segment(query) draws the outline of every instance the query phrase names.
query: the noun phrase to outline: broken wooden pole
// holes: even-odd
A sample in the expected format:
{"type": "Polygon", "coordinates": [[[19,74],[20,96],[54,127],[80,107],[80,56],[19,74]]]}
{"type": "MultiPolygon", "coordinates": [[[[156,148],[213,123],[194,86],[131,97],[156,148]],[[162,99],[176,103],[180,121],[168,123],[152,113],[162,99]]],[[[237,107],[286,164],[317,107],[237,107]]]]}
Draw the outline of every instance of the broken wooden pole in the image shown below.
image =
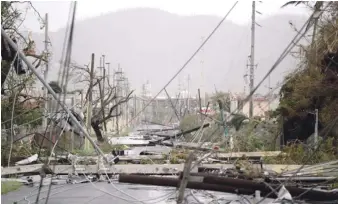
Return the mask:
{"type": "Polygon", "coordinates": [[[172,101],[170,96],[165,88],[164,89],[164,90],[172,107],[173,110],[178,120],[179,121],[180,121],[180,117],[179,117],[175,106],[172,101]]]}
{"type": "Polygon", "coordinates": [[[182,173],[182,178],[179,189],[179,194],[177,200],[177,204],[179,204],[183,203],[184,197],[184,193],[188,183],[189,179],[191,166],[193,161],[193,153],[191,152],[186,162],[184,167],[184,171],[182,173]]]}
{"type": "MultiPolygon", "coordinates": [[[[248,180],[229,178],[215,175],[211,175],[196,173],[190,175],[192,180],[197,180],[201,181],[205,183],[230,186],[237,188],[246,188],[258,190],[262,192],[262,194],[266,195],[270,193],[272,188],[278,192],[280,185],[270,185],[270,187],[263,183],[248,180]]],[[[333,200],[338,200],[338,192],[327,192],[314,190],[304,189],[292,186],[284,186],[290,193],[293,197],[297,197],[300,199],[312,200],[316,201],[333,200]]],[[[180,176],[182,178],[182,172],[180,176]]]]}
{"type": "MultiPolygon", "coordinates": [[[[180,180],[176,178],[156,177],[152,176],[136,175],[120,174],[119,177],[119,182],[124,183],[131,183],[136,184],[151,185],[160,186],[175,187],[179,187],[180,183],[180,180]]],[[[254,190],[240,189],[229,186],[210,184],[206,183],[202,183],[198,181],[189,181],[187,185],[187,188],[193,189],[208,190],[222,192],[250,195],[254,194],[255,192],[254,190]]]]}
{"type": "MultiPolygon", "coordinates": [[[[251,181],[214,176],[190,176],[187,188],[194,189],[208,190],[231,193],[238,194],[250,195],[254,194],[256,190],[260,190],[262,196],[266,196],[269,198],[276,198],[276,194],[271,193],[271,189],[266,185],[262,183],[258,183],[251,181]]],[[[148,176],[131,175],[121,174],[119,177],[119,182],[139,184],[149,185],[166,186],[178,187],[180,183],[180,179],[172,178],[167,178],[148,176]]],[[[338,192],[328,192],[313,190],[297,188],[298,187],[285,187],[290,193],[293,197],[298,197],[299,199],[317,201],[329,201],[338,200],[338,192]]],[[[271,187],[278,191],[276,185],[271,187]]]]}

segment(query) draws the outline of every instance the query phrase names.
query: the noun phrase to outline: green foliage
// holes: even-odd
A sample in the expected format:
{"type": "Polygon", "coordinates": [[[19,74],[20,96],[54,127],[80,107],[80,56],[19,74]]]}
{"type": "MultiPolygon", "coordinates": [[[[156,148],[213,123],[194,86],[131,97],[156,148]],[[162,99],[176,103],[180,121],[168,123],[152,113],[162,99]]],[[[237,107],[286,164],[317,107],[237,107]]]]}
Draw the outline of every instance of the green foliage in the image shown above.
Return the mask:
{"type": "Polygon", "coordinates": [[[304,164],[308,165],[331,161],[337,159],[338,159],[338,156],[334,154],[336,147],[335,147],[333,142],[333,138],[329,138],[325,141],[318,143],[322,145],[320,145],[317,151],[304,144],[299,144],[295,143],[288,146],[285,146],[281,154],[278,156],[274,158],[270,157],[264,158],[264,162],[266,163],[277,164],[304,164]]]}
{"type": "Polygon", "coordinates": [[[153,162],[149,159],[141,159],[140,164],[153,164],[153,162]]]}
{"type": "Polygon", "coordinates": [[[229,123],[227,124],[230,126],[234,127],[236,130],[237,132],[242,126],[244,121],[248,119],[249,118],[242,114],[234,114],[231,119],[229,123]]]}
{"type": "Polygon", "coordinates": [[[170,152],[170,156],[169,160],[171,164],[177,164],[182,163],[179,161],[184,161],[188,158],[189,152],[188,150],[182,149],[174,149],[170,152]]]}
{"type": "Polygon", "coordinates": [[[14,24],[17,20],[19,17],[21,13],[16,10],[12,11],[14,10],[10,9],[12,6],[10,5],[14,3],[10,1],[1,1],[1,23],[4,29],[12,28],[14,24]]]}
{"type": "Polygon", "coordinates": [[[164,164],[167,162],[164,160],[157,160],[145,159],[141,159],[140,164],[164,164]]]}
{"type": "Polygon", "coordinates": [[[338,189],[338,181],[337,181],[331,185],[331,189],[338,189]]]}
{"type": "MultiPolygon", "coordinates": [[[[322,124],[324,126],[328,125],[338,114],[338,81],[337,77],[332,77],[332,71],[327,69],[328,68],[327,64],[323,64],[324,57],[329,53],[338,53],[338,14],[337,10],[338,6],[338,2],[330,2],[332,3],[324,13],[323,17],[318,20],[317,31],[313,43],[310,45],[302,48],[301,56],[302,60],[296,73],[293,73],[286,77],[287,82],[283,86],[280,91],[280,103],[278,111],[286,120],[296,117],[304,117],[308,112],[312,112],[316,109],[318,109],[319,115],[319,120],[322,124]]],[[[314,8],[315,10],[322,6],[324,2],[316,2],[314,8]]],[[[338,134],[331,134],[332,137],[338,138],[338,134]]],[[[337,71],[338,69],[337,65],[333,65],[337,71]]]]}
{"type": "MultiPolygon", "coordinates": [[[[7,88],[6,97],[2,97],[1,102],[1,112],[2,130],[10,130],[12,126],[17,126],[19,130],[26,130],[29,128],[34,128],[42,124],[42,116],[39,105],[41,104],[41,100],[39,98],[31,96],[28,92],[29,88],[33,86],[34,80],[31,75],[26,76],[18,76],[10,71],[7,77],[6,82],[2,88],[7,88]],[[13,120],[11,119],[13,114],[13,120]]],[[[16,21],[18,21],[21,13],[19,10],[13,9],[14,7],[11,5],[16,2],[2,1],[1,4],[1,21],[5,30],[11,35],[16,30],[15,25],[16,21]]],[[[7,62],[2,60],[1,64],[1,68],[2,72],[6,73],[11,68],[11,64],[7,62]]],[[[8,132],[7,137],[11,136],[10,131],[6,131],[8,132]]],[[[4,137],[5,133],[2,137],[4,137]]]]}
{"type": "Polygon", "coordinates": [[[72,153],[79,156],[93,156],[97,155],[95,151],[93,150],[95,149],[77,149],[72,152],[72,153]]]}
{"type": "Polygon", "coordinates": [[[5,181],[1,182],[1,194],[6,194],[10,192],[14,191],[20,188],[23,185],[19,182],[15,181],[5,181]]]}
{"type": "MultiPolygon", "coordinates": [[[[211,140],[215,142],[220,141],[222,138],[224,129],[218,124],[215,123],[209,119],[206,119],[206,123],[209,121],[210,125],[208,128],[204,128],[203,132],[201,133],[202,135],[201,141],[205,141],[207,142],[211,140]]],[[[201,126],[202,126],[202,122],[204,119],[204,117],[200,115],[186,115],[180,122],[179,128],[183,131],[184,131],[201,126]]],[[[194,133],[187,134],[183,137],[188,141],[190,141],[199,133],[195,132],[192,132],[194,133]]],[[[220,115],[217,115],[213,117],[220,121],[220,115]]]]}
{"type": "Polygon", "coordinates": [[[121,132],[119,136],[128,136],[130,132],[130,129],[126,128],[122,131],[121,132]]]}
{"type": "Polygon", "coordinates": [[[240,130],[233,133],[234,139],[234,147],[236,151],[244,152],[261,151],[268,151],[275,150],[275,146],[277,138],[278,133],[277,132],[277,125],[270,121],[265,121],[249,120],[248,123],[245,123],[240,130]]]}
{"type": "Polygon", "coordinates": [[[219,110],[219,106],[218,101],[221,101],[223,105],[223,110],[226,112],[230,112],[230,103],[231,103],[230,99],[230,95],[229,93],[221,92],[217,92],[216,94],[212,95],[210,99],[211,99],[211,108],[212,106],[214,110],[219,110]]]}

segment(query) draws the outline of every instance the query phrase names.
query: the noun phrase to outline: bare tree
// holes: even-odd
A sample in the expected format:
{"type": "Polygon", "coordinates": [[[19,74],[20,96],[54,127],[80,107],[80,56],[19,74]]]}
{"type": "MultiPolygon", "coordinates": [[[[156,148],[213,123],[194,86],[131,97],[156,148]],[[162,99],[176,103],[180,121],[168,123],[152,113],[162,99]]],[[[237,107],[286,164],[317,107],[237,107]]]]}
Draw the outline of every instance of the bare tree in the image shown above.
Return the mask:
{"type": "MultiPolygon", "coordinates": [[[[99,97],[93,100],[92,103],[93,108],[91,120],[91,125],[99,142],[104,142],[105,140],[101,128],[102,124],[106,123],[113,118],[118,117],[122,115],[122,111],[118,107],[127,102],[131,99],[131,96],[134,91],[133,90],[128,93],[124,96],[118,96],[118,92],[117,87],[112,85],[108,77],[104,77],[100,76],[95,72],[93,74],[93,85],[94,86],[90,87],[90,78],[91,71],[88,65],[83,67],[73,64],[72,67],[73,83],[82,83],[85,87],[84,91],[85,95],[83,107],[87,106],[89,102],[89,93],[94,91],[98,91],[99,97]],[[105,83],[104,90],[102,85],[103,81],[105,83]]],[[[85,112],[87,110],[82,110],[85,112]]]]}

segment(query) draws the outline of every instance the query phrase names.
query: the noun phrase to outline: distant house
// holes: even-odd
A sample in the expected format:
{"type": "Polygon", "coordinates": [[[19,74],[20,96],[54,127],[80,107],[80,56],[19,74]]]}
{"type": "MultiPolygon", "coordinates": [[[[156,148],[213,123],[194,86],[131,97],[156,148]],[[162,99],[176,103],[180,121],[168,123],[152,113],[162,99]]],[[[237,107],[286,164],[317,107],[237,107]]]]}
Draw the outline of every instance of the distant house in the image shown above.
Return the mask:
{"type": "MultiPolygon", "coordinates": [[[[266,96],[254,95],[253,98],[253,116],[256,116],[265,117],[267,112],[270,110],[274,110],[278,107],[279,101],[278,95],[271,95],[270,97],[266,96]]],[[[231,101],[231,110],[232,112],[238,109],[238,113],[239,112],[249,117],[249,113],[250,103],[248,102],[244,104],[243,105],[243,100],[247,97],[243,94],[232,94],[231,101]]]]}

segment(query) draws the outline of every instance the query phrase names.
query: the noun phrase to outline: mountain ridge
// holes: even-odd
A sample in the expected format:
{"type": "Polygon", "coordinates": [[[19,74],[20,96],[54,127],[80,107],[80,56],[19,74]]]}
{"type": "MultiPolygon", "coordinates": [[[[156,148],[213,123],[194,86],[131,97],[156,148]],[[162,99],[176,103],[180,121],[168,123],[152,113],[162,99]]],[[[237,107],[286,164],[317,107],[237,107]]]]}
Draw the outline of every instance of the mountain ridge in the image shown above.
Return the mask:
{"type": "MultiPolygon", "coordinates": [[[[148,79],[152,85],[152,93],[155,94],[175,73],[193,53],[201,43],[201,37],[209,34],[219,22],[221,18],[217,16],[204,15],[190,16],[182,16],[158,9],[145,8],[141,9],[131,9],[106,14],[76,22],[72,59],[80,65],[89,63],[91,53],[96,53],[96,68],[101,54],[106,54],[106,62],[110,62],[112,67],[116,68],[119,62],[126,72],[132,86],[139,94],[142,83],[148,79]]],[[[196,93],[197,88],[205,89],[209,92],[213,92],[215,86],[220,90],[242,91],[244,86],[243,77],[250,49],[250,25],[239,25],[226,20],[206,45],[203,52],[198,54],[185,69],[180,77],[182,81],[189,73],[191,78],[190,91],[196,93]],[[202,68],[204,77],[204,85],[201,75],[202,68]],[[203,69],[200,62],[202,58],[204,62],[203,69]]],[[[258,65],[256,72],[256,82],[264,75],[296,33],[289,25],[289,19],[298,28],[306,20],[303,16],[279,14],[259,21],[260,27],[256,26],[256,61],[258,65]]],[[[53,63],[59,61],[63,44],[65,27],[49,34],[52,42],[53,63]]],[[[272,85],[281,80],[281,74],[288,70],[296,67],[295,59],[287,57],[278,71],[271,76],[272,85]]],[[[37,47],[43,47],[43,35],[34,33],[33,37],[37,43],[37,47]]],[[[168,87],[169,93],[174,94],[178,83],[178,78],[168,87]]],[[[51,76],[57,73],[54,67],[51,76]]],[[[262,88],[260,92],[266,92],[262,88]]]]}

